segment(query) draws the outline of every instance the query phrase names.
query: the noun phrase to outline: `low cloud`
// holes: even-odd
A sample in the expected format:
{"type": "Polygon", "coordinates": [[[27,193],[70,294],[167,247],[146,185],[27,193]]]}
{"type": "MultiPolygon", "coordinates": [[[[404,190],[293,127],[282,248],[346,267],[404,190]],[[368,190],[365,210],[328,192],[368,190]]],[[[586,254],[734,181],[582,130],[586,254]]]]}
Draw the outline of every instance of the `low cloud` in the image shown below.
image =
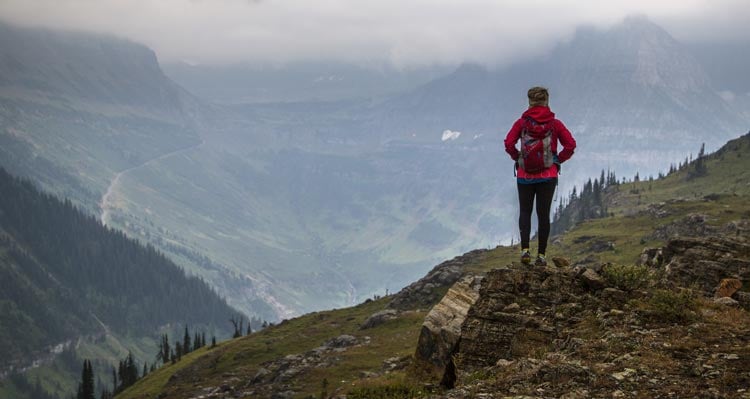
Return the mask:
{"type": "Polygon", "coordinates": [[[688,40],[750,40],[750,3],[745,0],[672,0],[655,2],[650,0],[611,1],[585,0],[570,2],[551,1],[431,0],[325,0],[315,1],[293,0],[4,0],[0,4],[0,19],[19,24],[111,33],[143,43],[154,49],[162,61],[187,61],[195,63],[216,64],[243,62],[272,65],[298,61],[339,61],[368,65],[391,65],[404,68],[434,64],[455,64],[468,61],[496,65],[540,54],[562,41],[568,40],[579,25],[609,26],[634,13],[644,14],[663,26],[676,36],[688,40]]]}

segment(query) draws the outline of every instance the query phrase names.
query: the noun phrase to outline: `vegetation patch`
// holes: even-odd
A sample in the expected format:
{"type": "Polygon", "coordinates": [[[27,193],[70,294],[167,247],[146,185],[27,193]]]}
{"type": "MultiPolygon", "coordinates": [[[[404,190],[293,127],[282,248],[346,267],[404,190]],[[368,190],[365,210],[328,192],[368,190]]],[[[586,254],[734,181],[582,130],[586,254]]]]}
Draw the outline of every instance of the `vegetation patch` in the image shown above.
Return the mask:
{"type": "Polygon", "coordinates": [[[658,321],[674,323],[683,323],[692,321],[698,317],[696,312],[699,306],[698,300],[695,294],[689,290],[684,290],[676,291],[659,289],[654,291],[653,295],[646,303],[647,307],[646,309],[648,317],[653,321],[658,321]]]}
{"type": "Polygon", "coordinates": [[[647,287],[650,281],[651,276],[648,267],[637,265],[608,265],[602,269],[603,277],[608,281],[609,285],[628,292],[647,287]]]}
{"type": "Polygon", "coordinates": [[[361,387],[355,388],[348,393],[347,398],[352,399],[401,399],[422,398],[427,396],[428,392],[424,388],[401,383],[396,384],[373,387],[361,387]]]}

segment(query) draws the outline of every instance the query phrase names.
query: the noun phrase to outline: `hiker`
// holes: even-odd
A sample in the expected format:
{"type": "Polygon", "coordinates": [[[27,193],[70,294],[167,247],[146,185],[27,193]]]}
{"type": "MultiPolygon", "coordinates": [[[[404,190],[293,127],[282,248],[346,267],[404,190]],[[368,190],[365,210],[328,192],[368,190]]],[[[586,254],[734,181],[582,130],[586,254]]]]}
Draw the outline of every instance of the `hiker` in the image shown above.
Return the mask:
{"type": "Polygon", "coordinates": [[[538,254],[535,262],[536,266],[546,266],[546,250],[550,229],[550,210],[562,163],[569,159],[573,154],[576,146],[575,140],[563,123],[555,118],[555,114],[549,110],[549,95],[547,89],[542,87],[532,87],[528,92],[529,107],[513,125],[504,141],[506,151],[515,162],[519,203],[520,208],[519,225],[521,240],[521,263],[531,264],[530,240],[531,216],[535,197],[538,221],[538,254]],[[563,146],[562,151],[558,154],[558,142],[563,146]],[[520,150],[516,148],[516,143],[520,141],[520,150]]]}

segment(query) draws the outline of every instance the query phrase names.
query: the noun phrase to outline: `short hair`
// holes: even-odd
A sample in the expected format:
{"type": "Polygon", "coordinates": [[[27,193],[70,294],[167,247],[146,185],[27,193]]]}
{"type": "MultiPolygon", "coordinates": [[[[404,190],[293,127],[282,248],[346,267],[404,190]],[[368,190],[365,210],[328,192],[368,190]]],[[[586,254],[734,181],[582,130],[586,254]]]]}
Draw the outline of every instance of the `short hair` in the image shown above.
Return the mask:
{"type": "Polygon", "coordinates": [[[530,89],[528,91],[529,106],[549,106],[549,94],[547,88],[537,86],[530,89]]]}

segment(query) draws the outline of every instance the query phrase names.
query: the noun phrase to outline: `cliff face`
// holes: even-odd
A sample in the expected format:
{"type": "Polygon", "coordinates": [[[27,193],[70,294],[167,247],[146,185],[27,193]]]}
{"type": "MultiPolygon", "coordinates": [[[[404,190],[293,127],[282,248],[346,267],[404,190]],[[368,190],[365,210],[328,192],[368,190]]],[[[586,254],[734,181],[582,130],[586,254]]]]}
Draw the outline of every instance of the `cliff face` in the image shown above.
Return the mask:
{"type": "Polygon", "coordinates": [[[443,397],[456,398],[479,392],[493,398],[521,394],[535,397],[634,397],[636,393],[653,397],[672,395],[679,397],[750,397],[746,389],[750,380],[750,316],[750,295],[739,290],[748,279],[748,258],[750,243],[737,227],[742,222],[732,222],[723,230],[704,238],[673,238],[662,248],[644,250],[640,266],[621,267],[610,264],[569,266],[567,261],[556,259],[557,266],[538,268],[511,265],[486,272],[477,291],[471,289],[466,280],[460,280],[430,313],[442,315],[425,319],[415,357],[443,367],[442,384],[451,389],[443,397]],[[460,333],[453,341],[445,340],[435,346],[435,337],[454,337],[457,320],[461,321],[460,333]],[[462,301],[465,308],[455,305],[462,296],[469,299],[462,301]]]}

